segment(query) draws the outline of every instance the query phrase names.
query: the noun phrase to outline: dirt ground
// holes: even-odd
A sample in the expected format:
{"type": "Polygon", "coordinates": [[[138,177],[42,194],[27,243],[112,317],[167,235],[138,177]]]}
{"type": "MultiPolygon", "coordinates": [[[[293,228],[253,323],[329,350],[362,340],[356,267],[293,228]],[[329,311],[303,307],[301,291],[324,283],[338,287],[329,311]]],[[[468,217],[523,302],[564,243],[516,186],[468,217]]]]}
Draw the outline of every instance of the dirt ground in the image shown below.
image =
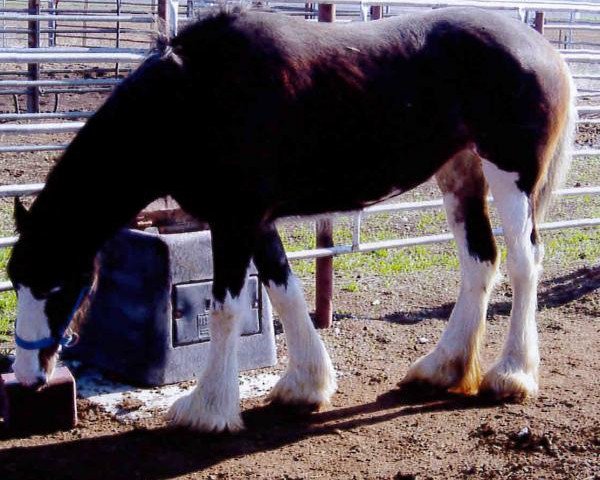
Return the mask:
{"type": "MultiPolygon", "coordinates": [[[[330,408],[317,413],[307,414],[264,406],[261,398],[242,402],[247,431],[236,435],[207,436],[170,429],[160,417],[125,425],[83,400],[79,400],[80,425],[71,431],[47,435],[0,437],[0,479],[88,479],[241,478],[298,479],[310,478],[415,479],[479,478],[490,479],[600,479],[600,429],[599,425],[600,369],[598,354],[600,298],[600,267],[582,263],[567,270],[548,267],[541,285],[539,323],[542,359],[541,396],[524,404],[491,404],[477,398],[464,398],[431,392],[403,393],[396,386],[411,362],[428,351],[440,336],[457,294],[458,282],[456,272],[436,270],[403,276],[389,291],[336,292],[336,319],[333,328],[322,332],[339,374],[339,388],[330,408]]],[[[508,321],[510,290],[505,279],[496,288],[488,316],[488,334],[484,358],[488,366],[499,351],[508,321]]],[[[273,371],[281,371],[286,360],[282,335],[277,335],[280,363],[273,371]]]]}

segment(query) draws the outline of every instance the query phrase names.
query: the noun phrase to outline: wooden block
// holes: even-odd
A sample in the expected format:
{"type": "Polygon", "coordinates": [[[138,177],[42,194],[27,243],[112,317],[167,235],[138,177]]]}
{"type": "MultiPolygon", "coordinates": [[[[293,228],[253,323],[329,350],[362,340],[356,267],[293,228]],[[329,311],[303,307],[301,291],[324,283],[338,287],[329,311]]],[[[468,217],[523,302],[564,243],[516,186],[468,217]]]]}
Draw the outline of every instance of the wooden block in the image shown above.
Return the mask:
{"type": "Polygon", "coordinates": [[[38,391],[31,390],[19,384],[13,373],[1,375],[0,388],[0,412],[6,426],[12,431],[35,432],[46,432],[73,428],[77,423],[76,390],[74,378],[67,367],[59,367],[55,371],[49,385],[38,391]]]}

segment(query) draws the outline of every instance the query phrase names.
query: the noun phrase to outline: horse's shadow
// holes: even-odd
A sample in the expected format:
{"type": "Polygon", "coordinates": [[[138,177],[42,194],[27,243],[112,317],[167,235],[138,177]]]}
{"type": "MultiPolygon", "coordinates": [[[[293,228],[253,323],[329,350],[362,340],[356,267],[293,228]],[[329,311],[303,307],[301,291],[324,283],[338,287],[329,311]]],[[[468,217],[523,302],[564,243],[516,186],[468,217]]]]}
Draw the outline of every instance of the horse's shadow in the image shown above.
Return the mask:
{"type": "Polygon", "coordinates": [[[359,427],[372,425],[422,413],[487,407],[491,404],[480,398],[428,392],[419,393],[415,390],[394,390],[380,396],[374,402],[316,413],[300,413],[281,406],[264,406],[248,409],[243,415],[247,429],[238,435],[202,435],[184,430],[167,428],[137,429],[124,433],[31,447],[16,447],[0,451],[0,478],[61,478],[111,479],[124,478],[164,479],[201,471],[229,459],[277,449],[310,438],[334,435],[359,427]]]}
{"type": "MultiPolygon", "coordinates": [[[[541,282],[538,297],[538,306],[540,310],[557,308],[579,299],[596,290],[600,289],[600,266],[589,268],[582,268],[565,275],[548,279],[541,282]]],[[[438,306],[420,308],[416,311],[402,312],[396,312],[386,315],[383,319],[392,323],[407,324],[415,324],[427,319],[448,320],[455,302],[449,302],[438,306]]],[[[509,315],[512,302],[508,301],[491,301],[488,310],[488,318],[497,315],[509,315]]]]}

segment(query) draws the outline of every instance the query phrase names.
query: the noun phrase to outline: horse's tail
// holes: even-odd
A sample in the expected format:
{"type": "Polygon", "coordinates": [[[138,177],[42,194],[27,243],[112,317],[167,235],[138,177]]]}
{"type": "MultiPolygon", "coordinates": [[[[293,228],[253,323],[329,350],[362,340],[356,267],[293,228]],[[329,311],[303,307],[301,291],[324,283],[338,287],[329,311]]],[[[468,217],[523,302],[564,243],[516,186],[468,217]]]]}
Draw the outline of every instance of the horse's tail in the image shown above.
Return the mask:
{"type": "Polygon", "coordinates": [[[566,120],[563,125],[557,143],[546,171],[545,176],[541,181],[538,191],[536,206],[536,219],[539,223],[543,220],[552,200],[552,192],[560,186],[564,181],[570,166],[572,158],[573,145],[575,138],[578,115],[576,107],[576,86],[567,66],[565,63],[564,68],[565,75],[568,77],[569,85],[569,101],[566,120]]]}

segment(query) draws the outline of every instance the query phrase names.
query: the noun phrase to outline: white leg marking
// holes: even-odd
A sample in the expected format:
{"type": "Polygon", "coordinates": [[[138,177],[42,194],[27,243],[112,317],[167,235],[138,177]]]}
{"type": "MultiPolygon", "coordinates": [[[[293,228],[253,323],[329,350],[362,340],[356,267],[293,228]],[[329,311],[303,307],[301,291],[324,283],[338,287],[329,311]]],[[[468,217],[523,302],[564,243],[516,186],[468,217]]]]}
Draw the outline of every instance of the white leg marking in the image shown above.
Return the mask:
{"type": "Polygon", "coordinates": [[[246,313],[247,303],[242,300],[246,298],[245,288],[238,297],[234,298],[228,293],[223,303],[215,303],[209,318],[210,344],[206,367],[199,379],[197,387],[191,394],[177,400],[171,407],[166,417],[176,425],[204,432],[219,432],[227,430],[233,432],[243,429],[243,422],[240,415],[237,347],[240,334],[241,320],[246,313]]]}
{"type": "Polygon", "coordinates": [[[541,245],[536,248],[531,242],[531,236],[533,225],[531,203],[527,195],[518,189],[516,182],[518,178],[517,174],[502,171],[489,162],[483,161],[485,175],[489,183],[503,225],[504,235],[508,253],[507,266],[513,289],[513,301],[509,331],[502,353],[498,361],[486,375],[483,382],[482,388],[490,391],[499,397],[523,398],[536,395],[538,390],[538,372],[539,362],[538,337],[535,316],[537,305],[536,297],[540,263],[543,256],[543,249],[541,245]]]}
{"type": "Polygon", "coordinates": [[[457,222],[455,217],[460,200],[453,194],[445,194],[444,199],[449,225],[454,235],[457,245],[461,268],[461,286],[459,296],[442,337],[434,349],[411,366],[402,383],[423,382],[442,388],[451,388],[461,393],[472,394],[477,392],[481,378],[479,358],[479,351],[485,328],[485,316],[490,295],[497,270],[497,264],[487,261],[480,261],[469,253],[464,222],[457,222]]]}
{"type": "Polygon", "coordinates": [[[288,348],[289,362],[286,371],[269,395],[271,401],[289,404],[297,404],[318,407],[328,404],[331,397],[337,388],[335,374],[331,361],[323,343],[315,329],[309,316],[300,282],[293,274],[289,276],[287,287],[272,285],[268,287],[269,296],[282,321],[288,348]]]}
{"type": "MultiPolygon", "coordinates": [[[[25,341],[36,341],[44,338],[48,338],[51,334],[48,324],[48,320],[45,313],[46,300],[39,300],[35,298],[28,287],[22,286],[18,286],[18,297],[16,331],[17,335],[25,341]]],[[[30,386],[39,383],[41,380],[45,382],[51,377],[53,372],[44,372],[40,364],[39,357],[39,350],[26,350],[17,346],[16,349],[16,358],[13,366],[13,370],[18,381],[24,385],[30,386]]],[[[55,362],[50,362],[52,369],[55,362]]]]}

